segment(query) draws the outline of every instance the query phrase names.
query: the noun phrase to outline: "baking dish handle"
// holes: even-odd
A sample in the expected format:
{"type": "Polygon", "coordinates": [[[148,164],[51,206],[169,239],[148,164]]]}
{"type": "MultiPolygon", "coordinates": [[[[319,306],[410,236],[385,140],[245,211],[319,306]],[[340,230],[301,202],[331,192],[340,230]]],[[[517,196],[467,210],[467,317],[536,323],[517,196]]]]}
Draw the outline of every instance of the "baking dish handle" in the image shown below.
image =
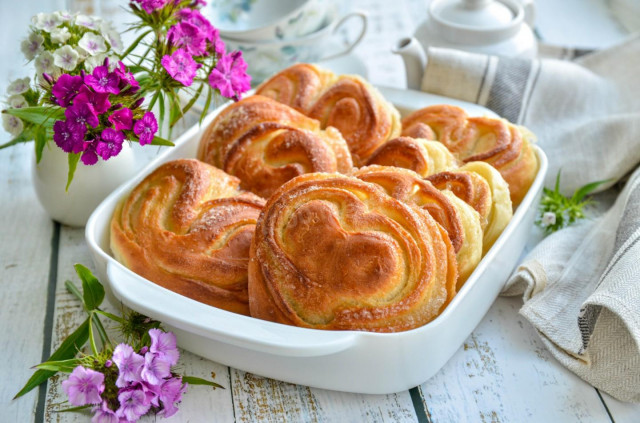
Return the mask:
{"type": "Polygon", "coordinates": [[[305,357],[335,354],[353,346],[361,333],[355,332],[315,330],[284,325],[252,318],[223,310],[195,301],[148,281],[110,258],[106,270],[109,287],[116,298],[127,306],[137,311],[183,331],[213,340],[251,350],[278,355],[305,357]]]}

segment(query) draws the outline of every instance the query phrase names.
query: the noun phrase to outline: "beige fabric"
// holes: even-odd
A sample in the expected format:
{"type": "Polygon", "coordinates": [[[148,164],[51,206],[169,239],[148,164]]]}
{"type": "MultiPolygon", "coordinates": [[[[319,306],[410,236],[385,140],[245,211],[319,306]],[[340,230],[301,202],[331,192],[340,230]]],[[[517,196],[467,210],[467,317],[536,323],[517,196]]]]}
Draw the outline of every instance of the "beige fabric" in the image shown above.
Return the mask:
{"type": "MultiPolygon", "coordinates": [[[[571,62],[551,59],[525,60],[489,57],[442,49],[430,49],[422,89],[429,92],[475,102],[491,109],[508,119],[532,129],[550,160],[547,186],[552,186],[558,171],[562,169],[562,189],[566,194],[591,181],[611,179],[602,189],[610,187],[637,167],[640,162],[640,37],[636,36],[614,48],[581,56],[574,51],[560,52],[557,57],[578,58],[571,62]]],[[[546,238],[532,250],[506,284],[503,295],[522,295],[525,302],[520,313],[535,326],[544,342],[558,360],[585,380],[621,400],[640,402],[640,168],[633,174],[609,211],[598,217],[558,232],[546,238]]]]}

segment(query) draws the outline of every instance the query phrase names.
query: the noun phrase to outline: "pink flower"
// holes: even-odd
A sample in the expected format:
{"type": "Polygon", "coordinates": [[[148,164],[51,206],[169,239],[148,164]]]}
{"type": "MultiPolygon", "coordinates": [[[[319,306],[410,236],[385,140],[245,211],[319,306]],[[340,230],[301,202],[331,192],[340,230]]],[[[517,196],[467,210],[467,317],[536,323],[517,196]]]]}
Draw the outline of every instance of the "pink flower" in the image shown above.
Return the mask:
{"type": "Polygon", "coordinates": [[[116,130],[128,130],[132,129],[133,124],[132,117],[133,115],[131,110],[127,108],[122,108],[112,113],[112,115],[108,117],[109,122],[111,122],[116,130]]]}
{"type": "Polygon", "coordinates": [[[131,346],[121,343],[114,349],[112,361],[115,363],[119,370],[119,374],[116,382],[116,386],[121,387],[127,386],[129,382],[137,382],[141,380],[141,372],[144,362],[144,358],[138,354],[136,354],[131,346]]]}
{"type": "Polygon", "coordinates": [[[73,371],[67,380],[62,382],[62,388],[69,398],[69,403],[75,406],[81,406],[89,404],[98,404],[102,401],[100,395],[104,390],[104,374],[90,369],[86,369],[81,366],[77,366],[73,371]]]}
{"type": "Polygon", "coordinates": [[[116,130],[111,128],[105,128],[102,132],[99,139],[96,140],[97,144],[95,148],[98,155],[104,160],[106,160],[119,154],[122,149],[122,145],[124,140],[124,136],[122,132],[116,130]]]}
{"type": "Polygon", "coordinates": [[[87,123],[95,129],[99,124],[99,120],[97,115],[91,104],[83,102],[78,102],[65,110],[65,115],[68,125],[79,126],[86,128],[87,123]]]}
{"type": "Polygon", "coordinates": [[[144,358],[145,362],[141,374],[142,379],[151,385],[160,385],[164,379],[171,375],[169,362],[165,360],[162,356],[148,352],[144,358]]]}
{"type": "Polygon", "coordinates": [[[119,423],[120,419],[117,417],[115,412],[109,408],[107,402],[103,401],[101,405],[93,408],[94,415],[91,421],[93,423],[119,423]]]}
{"type": "Polygon", "coordinates": [[[151,404],[147,396],[143,390],[139,389],[124,389],[119,392],[118,399],[120,403],[120,407],[116,412],[116,416],[120,418],[125,418],[129,421],[137,421],[140,417],[144,415],[149,411],[151,404]]]}
{"type": "Polygon", "coordinates": [[[132,73],[128,72],[126,66],[120,61],[118,65],[114,71],[116,75],[120,78],[120,89],[124,89],[127,85],[131,87],[129,91],[132,94],[139,90],[139,83],[135,78],[132,73]]]}
{"type": "Polygon", "coordinates": [[[81,76],[72,76],[68,74],[62,74],[55,83],[52,88],[52,93],[60,106],[65,107],[69,106],[83,85],[83,80],[81,76]]]}
{"type": "Polygon", "coordinates": [[[158,129],[158,125],[155,117],[152,112],[146,112],[143,116],[143,118],[135,122],[133,130],[135,134],[139,137],[139,145],[145,145],[151,143],[158,129]]]}
{"type": "Polygon", "coordinates": [[[206,43],[204,35],[205,35],[198,27],[188,22],[181,22],[172,26],[167,33],[167,37],[171,44],[179,47],[183,47],[189,54],[197,56],[203,55],[206,50],[206,43]]]}
{"type": "Polygon", "coordinates": [[[175,414],[178,410],[175,403],[181,402],[182,394],[186,392],[188,384],[182,384],[182,379],[179,377],[174,377],[164,381],[159,390],[158,396],[163,405],[163,410],[159,413],[166,418],[170,417],[175,414]]]}
{"type": "Polygon", "coordinates": [[[213,88],[217,88],[224,97],[238,99],[240,95],[250,89],[250,76],[246,73],[247,65],[243,59],[241,51],[236,51],[226,55],[222,55],[209,77],[209,83],[213,88]]]}
{"type": "Polygon", "coordinates": [[[179,352],[177,348],[176,336],[170,332],[165,332],[159,329],[150,329],[149,333],[151,340],[151,345],[149,351],[162,357],[172,366],[178,363],[179,356],[179,352]]]}
{"type": "Polygon", "coordinates": [[[85,75],[84,82],[92,88],[98,93],[106,93],[119,94],[120,90],[119,85],[120,79],[116,73],[108,71],[108,65],[96,66],[91,75],[85,75]]]}
{"type": "Polygon", "coordinates": [[[87,103],[91,104],[96,113],[99,114],[105,113],[111,106],[109,99],[109,93],[99,93],[93,92],[90,88],[85,85],[83,85],[80,89],[77,95],[74,100],[74,104],[87,103]]]}
{"type": "Polygon", "coordinates": [[[56,121],[53,127],[54,133],[53,137],[56,145],[66,153],[72,153],[76,154],[84,150],[84,138],[86,131],[86,127],[80,127],[71,125],[65,121],[56,121]]]}
{"type": "Polygon", "coordinates": [[[200,67],[186,50],[182,48],[178,48],[171,56],[166,55],[162,58],[161,63],[162,65],[172,78],[186,86],[190,86],[195,78],[197,70],[200,67]]]}
{"type": "Polygon", "coordinates": [[[164,7],[167,2],[167,0],[135,0],[136,2],[140,4],[143,9],[149,14],[150,14],[154,11],[163,7],[164,7]]]}
{"type": "Polygon", "coordinates": [[[83,153],[81,157],[81,161],[82,161],[84,165],[95,165],[98,161],[98,156],[96,151],[97,141],[95,140],[92,140],[84,142],[83,153]]]}

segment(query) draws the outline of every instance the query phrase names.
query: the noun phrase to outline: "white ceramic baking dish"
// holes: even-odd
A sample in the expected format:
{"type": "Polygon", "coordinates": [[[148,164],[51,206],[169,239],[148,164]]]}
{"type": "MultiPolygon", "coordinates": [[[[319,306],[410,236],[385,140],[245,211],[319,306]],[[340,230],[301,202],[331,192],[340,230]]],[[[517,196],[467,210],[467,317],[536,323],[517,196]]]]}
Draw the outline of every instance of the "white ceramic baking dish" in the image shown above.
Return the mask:
{"type": "MultiPolygon", "coordinates": [[[[533,223],[547,167],[547,158],[538,147],[539,170],[535,181],[505,230],[453,300],[439,317],[422,327],[405,332],[385,334],[351,331],[326,331],[293,327],[235,314],[200,303],[163,288],[135,274],[112,257],[109,245],[110,220],[115,206],[136,184],[161,163],[174,159],[194,157],[201,132],[220,109],[207,117],[202,127],[193,127],[177,140],[176,145],[155,159],[134,179],[115,190],[93,213],[86,227],[86,240],[92,252],[98,273],[114,296],[128,307],[161,321],[177,335],[179,345],[185,349],[220,363],[260,375],[293,383],[328,389],[362,393],[381,394],[402,391],[423,383],[437,372],[456,351],[485,315],[517,263],[533,223]]],[[[432,104],[446,103],[459,105],[472,115],[495,115],[488,110],[476,105],[414,91],[381,88],[381,93],[404,113],[432,104]]]]}

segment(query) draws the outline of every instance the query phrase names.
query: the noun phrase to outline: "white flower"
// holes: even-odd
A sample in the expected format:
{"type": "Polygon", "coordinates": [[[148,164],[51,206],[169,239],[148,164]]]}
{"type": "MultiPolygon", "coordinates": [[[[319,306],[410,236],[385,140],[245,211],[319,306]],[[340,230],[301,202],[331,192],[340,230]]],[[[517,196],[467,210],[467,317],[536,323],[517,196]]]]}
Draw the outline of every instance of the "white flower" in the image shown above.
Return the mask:
{"type": "Polygon", "coordinates": [[[76,20],[75,21],[76,25],[79,25],[87,28],[96,30],[101,20],[100,18],[80,14],[76,16],[76,20]]]}
{"type": "Polygon", "coordinates": [[[123,52],[124,48],[121,38],[120,33],[113,28],[110,22],[104,22],[101,26],[100,30],[104,38],[109,43],[111,47],[115,52],[119,54],[123,52]]]}
{"type": "Polygon", "coordinates": [[[545,212],[542,217],[542,226],[546,227],[552,225],[556,223],[556,214],[552,212],[545,212]]]}
{"type": "Polygon", "coordinates": [[[24,126],[22,120],[12,115],[2,113],[3,128],[13,136],[18,136],[23,130],[24,126]]]}
{"type": "Polygon", "coordinates": [[[35,61],[35,67],[38,74],[46,73],[50,74],[54,72],[56,68],[54,64],[54,56],[50,52],[46,51],[38,56],[35,61]]]}
{"type": "Polygon", "coordinates": [[[51,32],[55,28],[62,23],[61,17],[55,14],[39,13],[33,17],[32,21],[34,25],[37,29],[43,30],[47,32],[51,32]]]}
{"type": "Polygon", "coordinates": [[[77,65],[80,56],[78,52],[68,45],[66,45],[54,51],[54,64],[68,71],[72,71],[77,65]]]}
{"type": "Polygon", "coordinates": [[[61,28],[56,28],[51,31],[51,40],[58,43],[63,44],[72,36],[69,32],[68,28],[64,27],[61,28]]]}
{"type": "Polygon", "coordinates": [[[29,90],[30,78],[26,77],[24,78],[15,80],[10,83],[7,89],[7,94],[11,96],[12,95],[21,94],[29,90]]]}
{"type": "Polygon", "coordinates": [[[106,52],[107,49],[104,38],[102,36],[87,32],[83,36],[78,42],[78,46],[88,53],[89,55],[94,56],[98,54],[106,52]]]}
{"type": "Polygon", "coordinates": [[[36,32],[32,32],[27,38],[22,41],[21,46],[21,50],[26,58],[27,60],[31,60],[38,54],[43,50],[43,45],[44,39],[41,35],[36,32]]]}
{"type": "Polygon", "coordinates": [[[23,108],[28,106],[28,104],[25,98],[21,95],[13,95],[7,99],[7,103],[10,107],[15,108],[23,108]]]}
{"type": "Polygon", "coordinates": [[[70,12],[66,11],[57,11],[52,14],[56,15],[61,21],[70,21],[73,16],[70,12]]]}
{"type": "Polygon", "coordinates": [[[93,72],[94,68],[103,64],[104,60],[107,56],[106,54],[99,54],[97,55],[88,57],[84,62],[84,66],[86,71],[89,72],[93,72]]]}

